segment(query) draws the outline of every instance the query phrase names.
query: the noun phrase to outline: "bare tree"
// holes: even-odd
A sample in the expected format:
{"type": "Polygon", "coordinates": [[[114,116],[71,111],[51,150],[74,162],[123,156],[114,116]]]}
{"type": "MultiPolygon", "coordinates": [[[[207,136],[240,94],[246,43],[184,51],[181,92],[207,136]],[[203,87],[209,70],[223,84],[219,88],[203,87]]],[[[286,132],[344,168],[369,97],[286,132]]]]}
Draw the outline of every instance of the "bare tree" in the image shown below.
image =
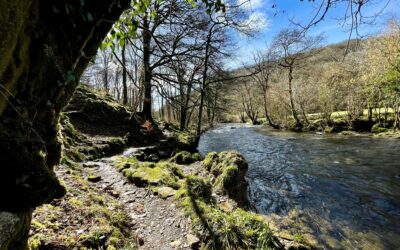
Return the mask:
{"type": "Polygon", "coordinates": [[[257,97],[259,93],[255,93],[254,89],[250,87],[248,82],[244,82],[244,84],[240,86],[238,90],[240,94],[240,100],[242,108],[242,112],[240,113],[245,113],[246,115],[250,120],[253,125],[255,125],[259,124],[258,118],[259,116],[259,106],[258,99],[257,97]]]}
{"type": "Polygon", "coordinates": [[[297,109],[295,103],[293,89],[294,70],[301,65],[304,60],[312,55],[312,50],[316,48],[323,41],[321,36],[312,37],[314,36],[309,36],[301,30],[293,29],[285,29],[280,32],[277,35],[273,40],[273,46],[275,51],[281,58],[278,65],[287,70],[288,81],[287,83],[291,109],[292,115],[296,123],[295,127],[300,129],[303,125],[298,115],[297,109]]]}
{"type": "Polygon", "coordinates": [[[253,70],[255,70],[256,74],[252,75],[253,79],[262,92],[263,98],[263,102],[264,114],[269,125],[277,130],[280,126],[273,121],[269,113],[268,102],[268,90],[270,86],[271,77],[277,67],[277,58],[272,48],[270,46],[264,53],[260,52],[255,53],[253,56],[254,63],[253,70]]]}

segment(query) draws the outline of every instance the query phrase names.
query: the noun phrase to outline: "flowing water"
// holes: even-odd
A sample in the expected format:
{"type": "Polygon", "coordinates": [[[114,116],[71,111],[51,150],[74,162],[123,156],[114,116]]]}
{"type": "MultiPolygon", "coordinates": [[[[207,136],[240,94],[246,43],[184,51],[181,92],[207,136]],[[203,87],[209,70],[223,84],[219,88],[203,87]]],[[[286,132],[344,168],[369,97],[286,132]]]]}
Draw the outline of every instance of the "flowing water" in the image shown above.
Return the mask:
{"type": "Polygon", "coordinates": [[[249,197],[254,210],[276,220],[278,229],[289,233],[302,240],[303,235],[323,248],[362,249],[400,249],[400,140],[365,137],[330,135],[303,134],[286,132],[278,132],[262,127],[252,127],[235,124],[225,124],[204,134],[200,140],[199,149],[202,155],[212,151],[236,150],[245,156],[249,163],[247,178],[249,182],[249,197]]]}

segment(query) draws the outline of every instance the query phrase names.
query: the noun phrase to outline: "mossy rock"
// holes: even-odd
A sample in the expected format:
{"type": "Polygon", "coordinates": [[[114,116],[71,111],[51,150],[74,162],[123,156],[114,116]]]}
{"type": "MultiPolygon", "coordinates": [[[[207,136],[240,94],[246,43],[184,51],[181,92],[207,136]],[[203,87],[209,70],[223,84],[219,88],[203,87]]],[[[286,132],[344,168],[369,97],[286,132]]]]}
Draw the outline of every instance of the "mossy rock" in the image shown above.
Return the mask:
{"type": "Polygon", "coordinates": [[[128,163],[118,163],[123,165],[122,172],[131,182],[140,187],[147,186],[167,186],[176,189],[180,188],[180,183],[179,179],[183,176],[182,170],[171,163],[165,162],[156,163],[150,162],[141,162],[137,161],[130,164],[128,163]]]}
{"type": "Polygon", "coordinates": [[[207,170],[211,172],[215,177],[214,187],[216,192],[219,193],[226,194],[233,199],[238,202],[239,206],[247,206],[247,188],[248,184],[245,178],[248,168],[248,164],[244,157],[238,153],[234,152],[224,152],[218,153],[212,152],[207,155],[203,161],[203,163],[207,170]]]}
{"type": "Polygon", "coordinates": [[[170,187],[158,187],[154,189],[153,188],[154,193],[160,197],[164,199],[171,197],[175,195],[177,191],[170,187]]]}
{"type": "Polygon", "coordinates": [[[247,173],[248,168],[248,164],[244,157],[238,153],[231,151],[227,151],[229,152],[224,152],[218,153],[212,152],[207,155],[203,161],[204,166],[215,176],[217,177],[222,174],[223,171],[229,166],[237,166],[239,171],[244,175],[247,173]]]}
{"type": "Polygon", "coordinates": [[[203,161],[203,165],[205,166],[208,171],[210,171],[213,165],[217,163],[216,162],[218,159],[219,158],[218,153],[214,152],[210,152],[212,153],[208,153],[203,161]]]}
{"type": "Polygon", "coordinates": [[[183,131],[179,130],[179,128],[173,124],[167,124],[169,125],[164,125],[164,127],[163,131],[167,136],[167,140],[166,144],[173,148],[174,148],[191,152],[196,152],[198,144],[198,141],[196,140],[196,136],[188,131],[183,131]]]}
{"type": "Polygon", "coordinates": [[[117,123],[128,123],[131,116],[127,109],[110,96],[104,94],[94,89],[87,85],[81,84],[76,90],[70,102],[65,110],[68,115],[74,119],[78,119],[80,123],[81,122],[87,122],[88,124],[97,123],[102,123],[97,125],[105,124],[112,125],[117,125],[117,123]]]}
{"type": "Polygon", "coordinates": [[[114,161],[114,165],[119,171],[123,171],[124,169],[135,168],[136,165],[136,168],[139,164],[139,162],[137,158],[135,157],[131,157],[117,156],[119,157],[115,157],[114,161]]]}
{"type": "Polygon", "coordinates": [[[201,158],[199,153],[193,153],[193,154],[187,151],[181,151],[173,156],[170,160],[170,162],[173,162],[181,165],[190,164],[200,160],[201,158]]]}
{"type": "Polygon", "coordinates": [[[371,129],[371,132],[374,133],[384,133],[389,131],[390,130],[384,127],[381,127],[381,124],[380,123],[376,123],[371,129]]]}

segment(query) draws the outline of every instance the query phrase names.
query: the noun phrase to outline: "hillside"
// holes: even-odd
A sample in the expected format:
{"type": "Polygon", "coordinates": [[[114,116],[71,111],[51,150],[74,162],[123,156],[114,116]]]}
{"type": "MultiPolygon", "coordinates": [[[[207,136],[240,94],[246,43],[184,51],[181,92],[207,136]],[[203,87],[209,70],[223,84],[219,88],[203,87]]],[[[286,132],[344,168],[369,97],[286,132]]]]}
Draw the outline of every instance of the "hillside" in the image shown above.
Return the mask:
{"type": "Polygon", "coordinates": [[[256,123],[260,121],[267,122],[278,127],[307,131],[311,130],[339,132],[345,130],[353,130],[363,132],[370,132],[375,124],[374,131],[386,131],[399,125],[399,104],[396,98],[398,94],[396,87],[398,83],[397,72],[393,71],[379,49],[385,49],[385,36],[358,41],[351,41],[348,48],[347,41],[337,44],[329,45],[293,56],[297,60],[293,65],[290,86],[288,86],[288,79],[289,69],[281,65],[284,58],[267,61],[259,56],[257,64],[230,72],[234,76],[247,75],[251,76],[227,82],[223,85],[224,99],[221,103],[223,112],[218,117],[221,122],[237,122],[246,121],[256,123]],[[376,70],[377,64],[381,64],[382,71],[376,70]]]}

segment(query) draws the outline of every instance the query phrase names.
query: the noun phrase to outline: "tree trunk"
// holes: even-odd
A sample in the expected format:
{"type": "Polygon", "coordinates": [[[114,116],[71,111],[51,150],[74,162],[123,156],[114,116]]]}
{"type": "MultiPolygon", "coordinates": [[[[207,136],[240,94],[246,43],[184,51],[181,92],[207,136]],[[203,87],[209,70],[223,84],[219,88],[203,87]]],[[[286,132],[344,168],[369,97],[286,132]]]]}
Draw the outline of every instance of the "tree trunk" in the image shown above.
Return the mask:
{"type": "Polygon", "coordinates": [[[373,110],[372,106],[369,105],[368,108],[368,121],[371,122],[372,122],[372,116],[373,110]]]}
{"type": "Polygon", "coordinates": [[[308,126],[310,124],[309,120],[308,120],[304,105],[303,104],[302,102],[300,105],[300,106],[303,118],[304,118],[304,120],[308,126]]]}
{"type": "Polygon", "coordinates": [[[26,249],[26,245],[32,210],[42,204],[63,196],[65,192],[53,171],[53,167],[58,164],[61,156],[61,144],[58,137],[60,112],[68,102],[74,91],[84,70],[92,57],[96,55],[99,46],[111,27],[113,22],[105,22],[101,20],[117,20],[122,11],[128,8],[131,1],[122,0],[117,4],[110,0],[87,0],[82,7],[82,1],[52,0],[47,1],[39,0],[0,0],[1,11],[0,20],[0,97],[0,159],[2,170],[0,177],[0,221],[8,226],[0,228],[0,249],[11,249],[15,250],[26,249]],[[92,21],[81,17],[91,13],[92,21]]]}
{"type": "Polygon", "coordinates": [[[184,131],[186,127],[187,113],[187,107],[185,105],[181,105],[180,112],[180,130],[183,131],[184,131]]]}
{"type": "Polygon", "coordinates": [[[126,62],[125,51],[126,47],[125,46],[126,42],[124,41],[121,51],[122,62],[123,66],[122,76],[123,94],[123,105],[127,105],[128,103],[128,94],[127,81],[127,77],[126,62]]]}
{"type": "Polygon", "coordinates": [[[108,64],[106,56],[104,54],[103,61],[104,65],[103,74],[103,85],[104,91],[107,95],[109,93],[109,89],[108,76],[108,64]]]}
{"type": "Polygon", "coordinates": [[[210,127],[213,128],[214,126],[215,116],[217,107],[218,99],[218,90],[215,91],[215,95],[214,97],[212,110],[211,119],[210,127]]]}
{"type": "Polygon", "coordinates": [[[302,124],[299,119],[298,116],[295,105],[294,100],[292,87],[293,73],[293,65],[289,66],[288,80],[289,94],[291,109],[292,114],[294,119],[295,119],[296,125],[296,127],[301,128],[302,126],[302,124]]]}
{"type": "Polygon", "coordinates": [[[264,109],[264,112],[269,125],[275,129],[279,129],[279,125],[278,125],[274,123],[269,115],[267,100],[267,94],[265,89],[263,92],[264,109]]]}
{"type": "Polygon", "coordinates": [[[209,59],[209,49],[210,49],[213,27],[211,27],[208,33],[205,50],[204,66],[202,83],[201,84],[201,91],[199,111],[198,119],[198,123],[196,133],[196,141],[198,142],[200,138],[202,122],[203,110],[205,94],[207,82],[208,69],[209,59]]]}
{"type": "Polygon", "coordinates": [[[143,24],[144,28],[142,33],[143,51],[143,75],[144,73],[143,80],[144,89],[143,110],[143,114],[145,119],[152,120],[152,88],[151,84],[152,76],[152,69],[150,64],[151,54],[150,48],[151,44],[151,35],[149,29],[149,23],[147,19],[147,13],[146,13],[143,24]]]}

